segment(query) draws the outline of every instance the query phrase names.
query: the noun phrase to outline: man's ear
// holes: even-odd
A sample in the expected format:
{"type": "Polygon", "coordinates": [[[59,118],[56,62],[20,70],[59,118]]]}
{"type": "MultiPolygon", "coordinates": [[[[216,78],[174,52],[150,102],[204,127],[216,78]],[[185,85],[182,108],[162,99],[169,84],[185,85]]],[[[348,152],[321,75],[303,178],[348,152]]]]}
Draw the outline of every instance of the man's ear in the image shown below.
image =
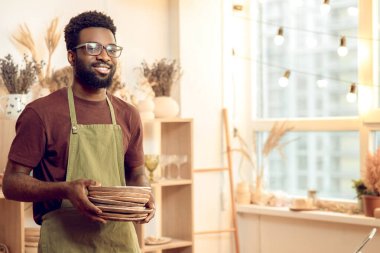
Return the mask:
{"type": "Polygon", "coordinates": [[[74,65],[76,58],[76,57],[75,53],[71,50],[70,49],[67,53],[67,57],[68,61],[72,67],[74,65]]]}

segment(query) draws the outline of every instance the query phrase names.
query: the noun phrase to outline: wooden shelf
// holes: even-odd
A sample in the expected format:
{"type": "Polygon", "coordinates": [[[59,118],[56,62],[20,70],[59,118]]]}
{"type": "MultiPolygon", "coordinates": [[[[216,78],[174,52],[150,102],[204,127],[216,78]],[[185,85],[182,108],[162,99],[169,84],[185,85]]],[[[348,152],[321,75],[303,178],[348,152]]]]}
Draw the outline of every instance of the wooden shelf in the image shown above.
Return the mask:
{"type": "Polygon", "coordinates": [[[149,120],[144,119],[143,121],[144,125],[146,123],[169,123],[184,122],[188,122],[192,121],[192,119],[186,118],[181,118],[176,117],[172,118],[162,118],[164,119],[157,118],[149,120]]]}
{"type": "Polygon", "coordinates": [[[1,191],[0,202],[0,242],[5,244],[8,248],[10,252],[24,252],[24,203],[22,202],[7,200],[4,197],[1,191]]]}
{"type": "Polygon", "coordinates": [[[192,180],[182,179],[171,179],[169,180],[160,180],[156,182],[152,183],[151,184],[152,187],[162,187],[169,186],[184,185],[188,185],[192,184],[192,180]]]}
{"type": "MultiPolygon", "coordinates": [[[[193,150],[193,119],[171,118],[169,119],[157,119],[144,121],[144,152],[168,155],[186,155],[188,159],[186,163],[181,170],[181,176],[184,179],[161,179],[151,184],[155,198],[157,211],[153,223],[135,226],[139,239],[140,247],[143,252],[162,252],[191,253],[194,251],[193,246],[193,150]],[[149,236],[176,238],[169,243],[160,245],[144,245],[144,239],[149,236]]],[[[155,175],[160,178],[160,170],[156,170],[155,175]]]]}
{"type": "Polygon", "coordinates": [[[149,252],[153,251],[171,249],[180,248],[192,246],[194,244],[190,241],[187,241],[175,239],[172,239],[172,241],[168,243],[159,245],[144,245],[142,252],[149,252]]]}

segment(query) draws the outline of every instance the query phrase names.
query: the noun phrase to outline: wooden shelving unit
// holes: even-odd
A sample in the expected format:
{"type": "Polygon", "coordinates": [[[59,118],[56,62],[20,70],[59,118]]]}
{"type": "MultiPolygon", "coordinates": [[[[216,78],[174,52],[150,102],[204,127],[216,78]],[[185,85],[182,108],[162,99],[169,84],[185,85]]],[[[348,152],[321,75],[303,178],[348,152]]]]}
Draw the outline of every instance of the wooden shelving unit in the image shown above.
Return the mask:
{"type": "MultiPolygon", "coordinates": [[[[167,154],[187,155],[188,158],[186,163],[181,169],[181,175],[182,179],[165,179],[152,183],[152,186],[156,201],[157,210],[155,218],[155,236],[170,237],[172,240],[168,243],[160,245],[144,245],[144,238],[148,236],[146,227],[151,224],[136,225],[140,246],[143,252],[163,252],[168,253],[172,252],[183,253],[193,253],[193,172],[193,141],[193,127],[191,119],[186,119],[174,118],[172,119],[157,119],[144,122],[144,147],[145,151],[158,153],[163,155],[167,154]]],[[[156,171],[159,178],[160,175],[160,168],[156,171]]]]}
{"type": "MultiPolygon", "coordinates": [[[[24,203],[15,201],[6,200],[0,188],[0,243],[4,243],[8,248],[10,252],[25,252],[24,235],[24,203]]],[[[15,135],[15,120],[0,118],[0,174],[5,170],[9,148],[13,139],[15,135]]]]}

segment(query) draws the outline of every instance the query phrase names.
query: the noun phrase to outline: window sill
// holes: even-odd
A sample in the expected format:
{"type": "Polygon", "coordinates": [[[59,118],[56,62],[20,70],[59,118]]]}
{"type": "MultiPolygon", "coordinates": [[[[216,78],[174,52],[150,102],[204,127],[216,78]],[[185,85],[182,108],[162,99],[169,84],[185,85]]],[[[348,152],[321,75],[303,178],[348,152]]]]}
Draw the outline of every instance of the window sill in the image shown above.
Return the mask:
{"type": "Polygon", "coordinates": [[[348,214],[334,212],[324,211],[291,211],[286,207],[275,207],[252,205],[237,205],[237,214],[250,214],[268,216],[274,216],[287,218],[294,219],[300,219],[318,221],[334,223],[340,223],[356,225],[361,225],[375,227],[380,227],[380,220],[372,217],[367,217],[363,215],[353,214],[352,215],[348,214]]]}

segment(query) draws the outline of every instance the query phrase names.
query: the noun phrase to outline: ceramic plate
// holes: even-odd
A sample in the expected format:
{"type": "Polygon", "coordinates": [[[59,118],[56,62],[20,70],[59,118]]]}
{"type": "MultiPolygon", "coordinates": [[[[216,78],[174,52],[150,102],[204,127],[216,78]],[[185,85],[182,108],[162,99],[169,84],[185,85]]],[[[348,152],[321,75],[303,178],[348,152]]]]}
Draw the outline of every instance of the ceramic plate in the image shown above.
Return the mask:
{"type": "Polygon", "coordinates": [[[127,218],[145,218],[149,215],[147,214],[124,214],[108,212],[104,212],[99,216],[106,217],[110,217],[127,218]]]}
{"type": "Polygon", "coordinates": [[[31,237],[32,236],[26,236],[25,238],[25,242],[37,242],[38,244],[40,237],[39,236],[35,236],[31,237]]]}
{"type": "Polygon", "coordinates": [[[117,192],[99,191],[93,190],[89,192],[90,197],[91,196],[95,196],[100,197],[104,196],[106,198],[123,197],[127,197],[144,198],[149,198],[150,196],[151,195],[147,193],[129,192],[117,192]]]}
{"type": "Polygon", "coordinates": [[[97,205],[97,207],[103,211],[108,212],[112,212],[121,214],[123,213],[127,213],[140,214],[144,213],[146,214],[152,212],[152,209],[148,209],[139,207],[121,207],[105,205],[97,205]]]}
{"type": "Polygon", "coordinates": [[[127,201],[121,201],[110,199],[102,198],[98,198],[89,196],[88,199],[92,202],[96,204],[106,204],[120,206],[140,207],[143,208],[145,204],[143,203],[139,203],[127,201]]]}
{"type": "Polygon", "coordinates": [[[151,188],[150,187],[146,187],[128,186],[114,186],[110,187],[96,186],[89,186],[88,188],[89,192],[93,191],[112,192],[131,192],[144,193],[148,194],[151,192],[151,188]]]}
{"type": "Polygon", "coordinates": [[[37,248],[38,246],[38,242],[25,242],[25,247],[33,248],[37,248]]]}
{"type": "Polygon", "coordinates": [[[148,237],[144,239],[145,243],[145,244],[150,245],[156,245],[163,244],[167,243],[171,241],[171,238],[167,237],[148,237]]]}
{"type": "Polygon", "coordinates": [[[300,208],[290,207],[288,208],[292,211],[309,211],[318,210],[318,208],[316,207],[312,207],[308,208],[304,207],[306,208],[300,208]]]}
{"type": "Polygon", "coordinates": [[[127,217],[125,218],[113,216],[104,216],[100,215],[98,216],[107,220],[116,221],[140,221],[145,219],[147,217],[131,218],[127,217]]]}
{"type": "Polygon", "coordinates": [[[106,195],[90,194],[89,197],[100,199],[104,199],[117,201],[126,202],[137,202],[135,201],[131,201],[131,199],[138,199],[139,201],[139,203],[144,203],[144,205],[147,201],[148,203],[149,197],[134,197],[120,196],[106,195]]]}

